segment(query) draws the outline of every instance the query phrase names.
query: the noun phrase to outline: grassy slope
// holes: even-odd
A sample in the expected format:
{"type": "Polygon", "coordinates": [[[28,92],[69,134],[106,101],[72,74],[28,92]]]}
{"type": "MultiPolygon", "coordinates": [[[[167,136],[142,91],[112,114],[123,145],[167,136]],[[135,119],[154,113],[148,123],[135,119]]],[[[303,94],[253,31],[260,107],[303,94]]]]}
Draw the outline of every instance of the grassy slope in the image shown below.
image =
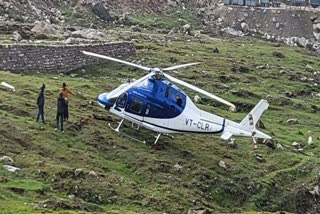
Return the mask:
{"type": "MultiPolygon", "coordinates": [[[[117,86],[123,77],[140,77],[142,72],[123,66],[108,64],[105,68],[87,68],[89,73],[99,73],[105,77],[73,78],[65,76],[39,74],[35,75],[23,75],[0,72],[0,80],[8,82],[16,86],[16,94],[0,89],[0,155],[7,155],[14,158],[17,166],[22,168],[21,172],[14,174],[7,172],[0,168],[0,210],[6,213],[26,213],[43,212],[42,208],[34,209],[34,204],[44,200],[64,199],[68,205],[55,212],[72,213],[69,208],[86,211],[103,210],[107,213],[186,213],[189,209],[206,207],[217,212],[225,210],[232,211],[259,210],[272,211],[284,208],[292,212],[300,208],[293,196],[304,183],[306,187],[312,187],[318,172],[319,158],[319,147],[307,148],[303,154],[294,153],[291,149],[273,150],[260,144],[258,150],[251,148],[251,139],[238,139],[239,145],[237,149],[230,148],[217,136],[187,135],[178,135],[174,140],[162,138],[157,146],[144,145],[114,133],[107,126],[108,122],[94,119],[93,114],[104,115],[111,123],[117,121],[97,105],[90,105],[89,101],[94,100],[96,95],[117,86]],[[59,86],[64,80],[78,95],[71,99],[71,122],[66,125],[66,133],[62,135],[58,132],[54,132],[56,96],[59,86]],[[36,111],[35,102],[38,88],[43,82],[47,85],[46,96],[46,116],[48,124],[43,125],[33,122],[36,111]],[[88,124],[78,131],[77,125],[81,118],[88,119],[88,124]],[[262,154],[266,161],[260,164],[255,158],[256,153],[262,154]],[[77,177],[73,176],[75,168],[82,168],[83,172],[77,177]],[[218,166],[219,159],[225,161],[227,166],[226,170],[218,166]],[[98,174],[98,178],[90,177],[87,173],[92,170],[98,174]],[[180,171],[173,168],[177,162],[183,167],[180,171]],[[73,201],[67,197],[72,194],[76,196],[73,201]],[[289,201],[290,205],[284,205],[284,201],[289,201]]],[[[240,121],[254,104],[269,94],[271,106],[262,119],[266,127],[264,131],[272,135],[277,143],[290,146],[294,141],[307,142],[306,130],[312,130],[315,142],[319,143],[319,113],[310,106],[320,106],[319,98],[309,96],[297,97],[289,100],[288,104],[281,103],[285,92],[306,89],[319,93],[319,89],[305,82],[288,80],[289,74],[312,77],[312,73],[305,71],[306,64],[311,64],[315,69],[320,70],[320,63],[317,57],[306,54],[300,49],[284,47],[275,47],[271,44],[255,40],[226,41],[218,40],[181,42],[177,41],[169,44],[162,42],[143,42],[137,36],[138,53],[136,59],[144,58],[142,64],[162,67],[194,61],[203,62],[200,66],[182,70],[176,76],[245,107],[238,113],[230,113],[223,107],[214,107],[215,103],[211,101],[198,105],[204,109],[240,121]],[[251,69],[248,73],[231,72],[233,65],[243,64],[251,69]],[[231,90],[254,92],[249,97],[238,96],[231,90]],[[285,121],[290,118],[297,118],[300,124],[288,125],[285,121]],[[282,59],[272,56],[274,50],[284,53],[286,57],[282,59]],[[269,64],[271,68],[262,70],[255,67],[262,64],[269,64]],[[212,53],[213,47],[218,47],[220,54],[212,53]],[[229,89],[219,89],[223,82],[229,89]],[[286,70],[287,74],[279,75],[279,70],[286,70]]],[[[152,140],[152,133],[146,130],[134,131],[128,125],[124,131],[152,140]]]]}

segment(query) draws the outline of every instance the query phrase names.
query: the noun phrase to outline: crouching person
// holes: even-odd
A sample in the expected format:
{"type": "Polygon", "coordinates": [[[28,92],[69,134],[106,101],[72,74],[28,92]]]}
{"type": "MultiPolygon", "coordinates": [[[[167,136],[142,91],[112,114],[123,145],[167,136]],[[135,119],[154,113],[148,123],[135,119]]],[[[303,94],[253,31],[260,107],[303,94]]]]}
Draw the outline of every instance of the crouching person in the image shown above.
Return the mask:
{"type": "Polygon", "coordinates": [[[65,107],[66,105],[65,100],[63,96],[63,93],[60,93],[58,98],[57,101],[57,107],[56,124],[56,128],[55,130],[59,129],[59,121],[60,123],[60,128],[63,133],[64,133],[63,126],[64,117],[65,111],[65,107]]]}

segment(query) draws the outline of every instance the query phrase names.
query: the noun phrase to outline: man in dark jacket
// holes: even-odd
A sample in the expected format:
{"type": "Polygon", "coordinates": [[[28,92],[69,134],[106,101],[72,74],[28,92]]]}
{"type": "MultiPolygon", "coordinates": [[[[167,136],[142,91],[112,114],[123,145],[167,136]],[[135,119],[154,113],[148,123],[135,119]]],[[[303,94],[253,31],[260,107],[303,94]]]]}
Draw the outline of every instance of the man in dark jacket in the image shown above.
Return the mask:
{"type": "Polygon", "coordinates": [[[64,132],[63,127],[64,115],[65,109],[65,105],[66,105],[64,97],[63,98],[63,93],[60,93],[58,98],[57,101],[57,107],[56,124],[56,129],[55,129],[56,131],[59,127],[59,119],[60,121],[60,127],[62,132],[64,132]]]}
{"type": "Polygon", "coordinates": [[[37,99],[38,110],[38,114],[37,117],[36,122],[38,122],[41,115],[42,122],[45,123],[44,116],[44,110],[45,98],[44,96],[45,84],[43,84],[40,89],[37,99]]]}

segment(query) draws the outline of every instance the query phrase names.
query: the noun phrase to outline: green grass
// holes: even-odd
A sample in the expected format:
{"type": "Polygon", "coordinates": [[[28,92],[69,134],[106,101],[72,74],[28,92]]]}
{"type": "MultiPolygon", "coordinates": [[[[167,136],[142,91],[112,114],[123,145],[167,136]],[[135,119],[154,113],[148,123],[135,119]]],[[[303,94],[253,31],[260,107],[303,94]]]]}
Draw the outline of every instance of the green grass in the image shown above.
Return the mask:
{"type": "MultiPolygon", "coordinates": [[[[75,78],[50,74],[40,74],[24,75],[0,72],[0,80],[15,85],[18,92],[14,93],[0,88],[0,153],[14,158],[16,166],[22,168],[21,172],[14,174],[0,170],[0,209],[7,213],[33,213],[53,212],[68,213],[83,212],[126,213],[187,213],[189,209],[206,208],[217,213],[256,213],[251,211],[272,211],[283,210],[294,212],[305,212],[304,208],[298,206],[301,201],[301,188],[312,189],[316,183],[320,153],[319,142],[320,100],[309,95],[288,98],[290,102],[284,102],[285,91],[298,92],[306,88],[315,94],[319,90],[310,82],[303,82],[298,79],[292,80],[289,75],[314,77],[304,69],[306,64],[311,64],[316,70],[320,70],[320,63],[317,57],[308,54],[297,48],[275,47],[270,43],[257,40],[207,40],[203,43],[203,38],[184,41],[190,37],[180,37],[168,45],[162,42],[151,42],[138,39],[135,42],[139,49],[136,56],[132,56],[129,60],[144,59],[141,63],[147,66],[166,67],[176,64],[200,61],[201,65],[179,70],[178,74],[173,75],[237,104],[239,112],[234,113],[228,112],[226,107],[207,99],[198,104],[199,108],[238,121],[242,119],[258,101],[269,95],[268,99],[270,106],[263,116],[262,121],[266,127],[263,131],[273,136],[275,142],[287,147],[283,150],[273,150],[259,143],[258,149],[252,149],[250,138],[237,138],[238,148],[231,148],[217,135],[176,135],[175,139],[161,138],[157,146],[145,145],[113,132],[107,127],[109,122],[115,125],[117,120],[95,103],[91,106],[88,101],[94,101],[98,94],[116,87],[125,78],[139,78],[143,73],[128,67],[108,62],[105,66],[86,67],[87,76],[75,78]],[[65,124],[66,133],[54,132],[57,94],[62,81],[78,94],[70,99],[70,122],[65,124]],[[48,124],[35,123],[36,107],[35,102],[38,90],[42,83],[46,84],[46,99],[45,116],[48,124]],[[308,130],[312,131],[316,147],[305,147],[304,153],[292,152],[291,143],[296,142],[306,143],[308,130]],[[68,204],[49,209],[34,208],[34,204],[48,199],[53,200],[63,199],[68,204]],[[231,68],[242,64],[250,69],[247,73],[233,72],[231,68]],[[109,116],[108,121],[94,120],[93,114],[109,116]],[[272,55],[273,50],[282,52],[286,58],[278,59],[272,55]],[[290,118],[297,118],[300,124],[288,125],[285,121],[290,118]],[[85,119],[89,122],[79,130],[78,126],[79,119],[85,119]],[[258,162],[255,157],[258,152],[264,157],[265,162],[258,162]],[[227,170],[217,166],[220,160],[226,161],[227,170]],[[269,64],[270,69],[256,69],[261,64],[269,64]],[[82,168],[82,174],[77,177],[73,172],[78,168],[82,168]],[[98,178],[88,176],[91,169],[98,174],[98,178]],[[174,166],[177,162],[183,167],[181,171],[177,171],[174,166]],[[279,76],[279,70],[285,70],[289,72],[279,76]],[[220,50],[219,54],[211,52],[216,47],[220,50]],[[245,92],[252,92],[251,95],[240,96],[245,92]],[[75,195],[75,200],[70,199],[68,195],[75,195]],[[311,106],[319,106],[317,110],[311,106]]],[[[143,129],[138,131],[130,129],[130,124],[126,123],[123,130],[139,138],[153,141],[154,133],[143,129]]],[[[196,94],[192,91],[186,90],[191,98],[196,94]]]]}

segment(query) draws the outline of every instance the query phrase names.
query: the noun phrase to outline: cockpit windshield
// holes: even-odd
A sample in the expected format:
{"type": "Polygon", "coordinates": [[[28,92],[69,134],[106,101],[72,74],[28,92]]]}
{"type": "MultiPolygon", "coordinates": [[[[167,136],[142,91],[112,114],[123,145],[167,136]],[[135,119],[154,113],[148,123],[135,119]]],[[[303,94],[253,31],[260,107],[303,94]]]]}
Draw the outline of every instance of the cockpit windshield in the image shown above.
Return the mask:
{"type": "Polygon", "coordinates": [[[144,88],[143,89],[148,91],[153,92],[155,88],[155,83],[152,81],[148,79],[138,84],[136,87],[140,88],[144,88]]]}

